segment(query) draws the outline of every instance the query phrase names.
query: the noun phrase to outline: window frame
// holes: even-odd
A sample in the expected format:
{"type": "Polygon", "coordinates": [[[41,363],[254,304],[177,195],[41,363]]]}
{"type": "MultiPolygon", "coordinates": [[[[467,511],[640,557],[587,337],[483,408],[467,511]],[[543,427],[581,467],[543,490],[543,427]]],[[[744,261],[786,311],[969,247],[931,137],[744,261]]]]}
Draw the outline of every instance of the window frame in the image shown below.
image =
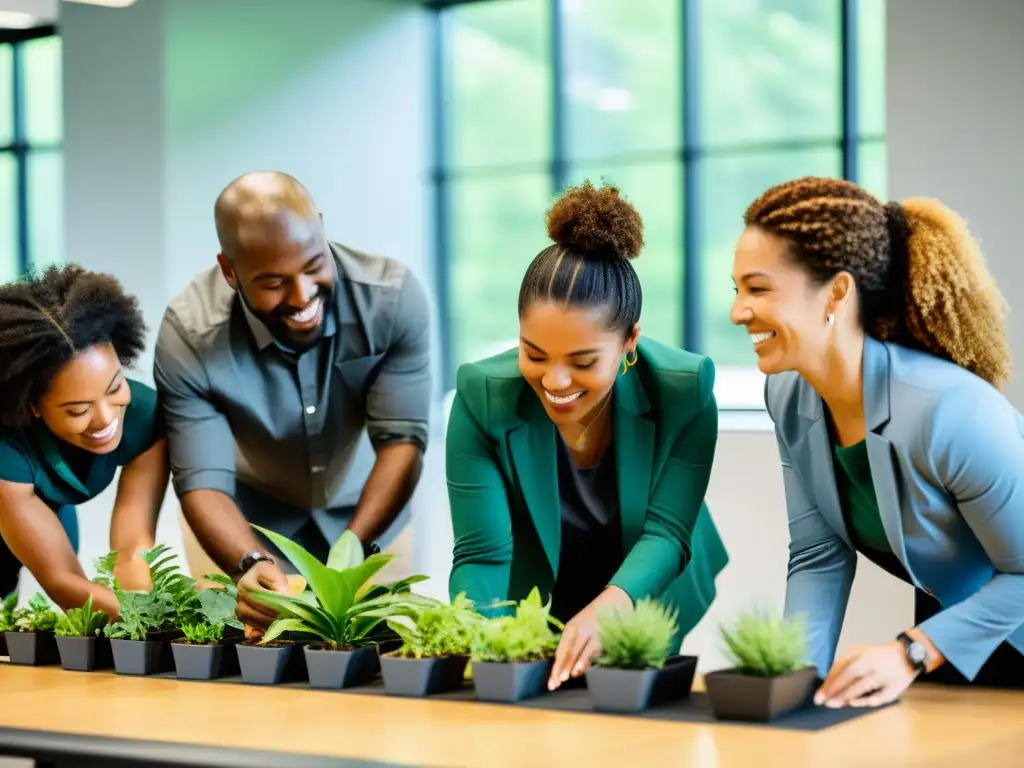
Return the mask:
{"type": "MultiPolygon", "coordinates": [[[[843,178],[859,182],[858,149],[866,143],[884,142],[884,135],[863,134],[860,130],[858,60],[860,51],[858,38],[859,0],[840,0],[840,133],[837,140],[810,139],[737,143],[726,148],[705,146],[700,135],[702,86],[704,79],[701,57],[701,11],[704,0],[676,0],[680,5],[679,46],[681,97],[679,168],[681,175],[681,235],[680,239],[682,323],[678,340],[685,349],[702,353],[705,338],[702,327],[702,229],[700,225],[700,193],[702,162],[706,157],[760,150],[828,147],[840,150],[843,178]]],[[[425,4],[430,14],[430,103],[432,139],[430,179],[432,195],[432,279],[438,308],[442,391],[453,388],[456,369],[451,331],[452,181],[459,174],[451,168],[448,125],[451,118],[446,104],[452,81],[447,11],[467,4],[494,0],[427,0],[425,4]]],[[[553,195],[564,190],[571,169],[567,145],[564,52],[565,45],[562,0],[547,0],[552,40],[550,65],[552,77],[550,180],[553,195]]],[[[746,366],[721,366],[716,377],[716,396],[721,412],[736,412],[743,424],[760,423],[764,412],[763,393],[764,377],[753,364],[746,366]]]]}
{"type": "Polygon", "coordinates": [[[23,275],[32,265],[29,212],[29,161],[32,153],[61,152],[61,143],[33,143],[28,140],[26,122],[26,77],[24,55],[24,44],[30,41],[59,35],[55,25],[44,25],[26,29],[0,29],[0,45],[10,45],[12,53],[12,141],[0,147],[0,154],[10,154],[15,160],[15,214],[17,271],[23,275]]]}

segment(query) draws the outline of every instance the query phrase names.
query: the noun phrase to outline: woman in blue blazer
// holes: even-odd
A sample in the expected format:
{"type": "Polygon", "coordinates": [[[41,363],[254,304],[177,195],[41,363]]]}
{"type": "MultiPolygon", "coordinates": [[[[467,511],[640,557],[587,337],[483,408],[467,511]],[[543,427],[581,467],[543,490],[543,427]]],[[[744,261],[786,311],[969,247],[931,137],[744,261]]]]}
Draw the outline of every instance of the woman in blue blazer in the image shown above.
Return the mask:
{"type": "Polygon", "coordinates": [[[815,699],[831,706],[875,706],[896,699],[920,674],[978,684],[1024,687],[1024,420],[999,391],[1011,368],[1001,298],[962,219],[935,201],[918,199],[885,205],[851,182],[825,178],[804,178],[769,189],[749,207],[735,255],[733,276],[737,294],[730,317],[749,331],[766,382],[766,405],[773,420],[782,462],[791,541],[785,611],[806,617],[812,660],[825,679],[815,699]],[[834,656],[859,552],[917,589],[915,626],[886,642],[834,656]]]}

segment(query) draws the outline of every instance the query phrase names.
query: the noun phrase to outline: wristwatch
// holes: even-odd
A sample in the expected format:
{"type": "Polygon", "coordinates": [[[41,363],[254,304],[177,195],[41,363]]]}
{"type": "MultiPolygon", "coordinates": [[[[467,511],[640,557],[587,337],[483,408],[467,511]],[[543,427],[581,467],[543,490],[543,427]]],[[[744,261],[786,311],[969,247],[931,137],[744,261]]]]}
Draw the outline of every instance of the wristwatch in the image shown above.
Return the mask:
{"type": "Polygon", "coordinates": [[[907,659],[919,675],[927,670],[927,651],[924,645],[904,632],[898,635],[897,639],[903,644],[907,659]]]}
{"type": "Polygon", "coordinates": [[[381,550],[379,546],[374,542],[363,542],[362,545],[363,546],[364,558],[368,558],[370,556],[374,554],[379,554],[381,550]]]}
{"type": "Polygon", "coordinates": [[[274,559],[265,553],[255,550],[246,553],[240,560],[236,570],[236,576],[241,577],[258,563],[264,561],[274,563],[274,559]]]}

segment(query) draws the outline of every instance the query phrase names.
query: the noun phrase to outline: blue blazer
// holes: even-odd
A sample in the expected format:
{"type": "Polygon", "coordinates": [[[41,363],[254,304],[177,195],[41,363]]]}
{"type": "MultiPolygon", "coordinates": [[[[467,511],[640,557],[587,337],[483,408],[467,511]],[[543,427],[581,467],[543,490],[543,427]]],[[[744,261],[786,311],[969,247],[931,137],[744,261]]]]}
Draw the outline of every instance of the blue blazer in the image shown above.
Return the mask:
{"type": "MultiPolygon", "coordinates": [[[[937,598],[943,609],[919,627],[958,671],[971,680],[1003,640],[1024,651],[1024,419],[996,388],[956,364],[901,346],[868,338],[863,351],[863,388],[867,448],[875,492],[888,542],[916,587],[937,598]]],[[[824,676],[832,664],[858,559],[841,509],[833,467],[833,456],[823,402],[812,387],[794,371],[768,376],[765,389],[766,406],[773,420],[782,461],[790,537],[785,615],[805,614],[813,663],[824,676]]]]}

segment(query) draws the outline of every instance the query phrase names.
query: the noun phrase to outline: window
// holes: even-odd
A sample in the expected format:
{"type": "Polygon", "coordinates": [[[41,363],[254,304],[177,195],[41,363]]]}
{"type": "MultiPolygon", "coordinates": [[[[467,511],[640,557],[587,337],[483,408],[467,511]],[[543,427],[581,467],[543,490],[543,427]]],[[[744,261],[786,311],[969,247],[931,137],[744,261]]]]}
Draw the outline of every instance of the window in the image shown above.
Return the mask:
{"type": "Polygon", "coordinates": [[[63,218],[62,214],[63,170],[60,146],[63,137],[61,99],[61,41],[51,26],[27,30],[0,30],[0,283],[16,278],[30,268],[63,261],[63,218]]]}
{"type": "Polygon", "coordinates": [[[440,311],[446,384],[452,386],[457,365],[515,345],[517,289],[528,262],[547,244],[544,214],[564,187],[588,179],[616,183],[644,216],[646,249],[636,264],[645,292],[642,326],[646,335],[713,356],[719,371],[720,406],[739,409],[761,409],[762,385],[746,333],[730,324],[732,253],[746,206],[769,185],[809,173],[850,178],[885,196],[884,91],[884,0],[440,0],[434,13],[435,278],[440,311]]]}

